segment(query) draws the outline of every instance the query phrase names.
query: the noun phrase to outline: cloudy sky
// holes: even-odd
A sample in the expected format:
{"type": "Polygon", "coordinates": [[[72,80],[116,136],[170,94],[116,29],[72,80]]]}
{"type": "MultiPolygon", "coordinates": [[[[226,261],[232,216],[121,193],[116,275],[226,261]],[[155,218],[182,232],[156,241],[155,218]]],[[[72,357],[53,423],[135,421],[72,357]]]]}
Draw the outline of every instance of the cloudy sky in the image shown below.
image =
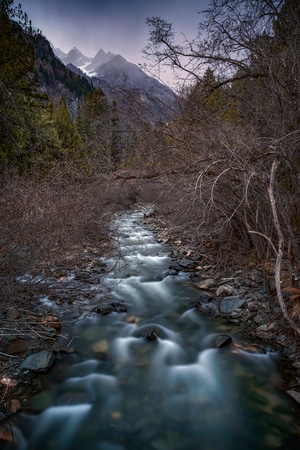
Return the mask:
{"type": "MultiPolygon", "coordinates": [[[[174,24],[176,31],[185,33],[188,38],[194,38],[197,32],[197,25],[201,16],[197,13],[206,7],[210,0],[20,0],[23,9],[32,21],[34,27],[39,28],[42,32],[55,46],[66,52],[75,46],[87,56],[94,56],[100,48],[124,56],[129,62],[140,63],[144,62],[141,51],[147,43],[148,33],[148,28],[145,22],[147,17],[159,16],[174,24]]],[[[15,5],[20,2],[16,0],[15,5]]]]}

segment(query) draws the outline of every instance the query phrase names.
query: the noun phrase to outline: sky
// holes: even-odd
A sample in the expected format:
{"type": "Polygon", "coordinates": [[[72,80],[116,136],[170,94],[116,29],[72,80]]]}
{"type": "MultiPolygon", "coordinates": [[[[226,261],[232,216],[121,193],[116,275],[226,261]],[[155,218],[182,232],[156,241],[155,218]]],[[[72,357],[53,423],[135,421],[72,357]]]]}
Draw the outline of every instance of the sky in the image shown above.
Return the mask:
{"type": "Polygon", "coordinates": [[[23,11],[27,13],[34,27],[40,29],[44,36],[51,41],[55,48],[59,48],[66,53],[75,46],[86,56],[94,57],[101,48],[105,51],[120,54],[130,62],[143,65],[146,61],[143,56],[142,49],[147,45],[148,33],[148,27],[146,23],[146,18],[159,16],[172,23],[177,33],[184,33],[189,40],[197,35],[197,25],[202,17],[198,12],[203,11],[207,6],[210,0],[15,0],[15,4],[21,3],[23,11]]]}

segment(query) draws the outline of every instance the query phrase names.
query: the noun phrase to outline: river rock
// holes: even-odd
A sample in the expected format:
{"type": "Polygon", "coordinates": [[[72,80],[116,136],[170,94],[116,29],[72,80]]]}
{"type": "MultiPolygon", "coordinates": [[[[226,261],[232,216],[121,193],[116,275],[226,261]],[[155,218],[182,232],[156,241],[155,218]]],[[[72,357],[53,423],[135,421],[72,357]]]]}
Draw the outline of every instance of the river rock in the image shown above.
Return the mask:
{"type": "Polygon", "coordinates": [[[150,341],[154,341],[158,339],[158,337],[154,329],[153,328],[149,328],[151,329],[148,329],[146,333],[143,336],[144,339],[150,341]]]}
{"type": "Polygon", "coordinates": [[[228,345],[232,342],[232,339],[230,335],[218,335],[214,340],[214,346],[218,348],[220,348],[224,347],[228,345]]]}
{"type": "Polygon", "coordinates": [[[238,353],[241,351],[254,354],[265,354],[265,350],[257,345],[258,344],[251,344],[243,342],[239,343],[235,343],[237,342],[233,343],[234,348],[233,353],[238,353]]]}
{"type": "Polygon", "coordinates": [[[210,290],[216,287],[216,283],[214,279],[206,279],[198,284],[198,288],[205,290],[210,290]]]}
{"type": "Polygon", "coordinates": [[[12,388],[18,385],[18,381],[14,379],[7,377],[3,377],[0,381],[0,383],[1,385],[6,387],[6,389],[11,388],[12,388]]]}
{"type": "Polygon", "coordinates": [[[259,310],[259,306],[258,302],[254,300],[249,300],[251,301],[247,301],[247,307],[250,312],[257,312],[259,310]]]}
{"type": "Polygon", "coordinates": [[[243,299],[239,297],[233,296],[229,297],[225,297],[222,301],[220,305],[220,309],[223,314],[229,315],[231,314],[237,309],[244,306],[246,302],[246,299],[243,299]]]}
{"type": "Polygon", "coordinates": [[[111,307],[115,310],[113,311],[120,312],[127,312],[127,306],[124,304],[120,302],[113,302],[112,304],[111,302],[111,307]]]}
{"type": "Polygon", "coordinates": [[[43,351],[33,354],[29,355],[22,363],[20,366],[21,371],[22,370],[28,370],[36,372],[45,372],[50,369],[50,368],[53,364],[55,360],[55,356],[51,352],[44,350],[43,351]]]}
{"type": "Polygon", "coordinates": [[[293,390],[289,390],[288,389],[287,394],[290,396],[298,403],[300,404],[300,392],[293,390]]]}
{"type": "Polygon", "coordinates": [[[207,303],[212,301],[214,297],[211,295],[207,293],[203,293],[198,296],[197,297],[195,304],[199,302],[203,303],[207,303]]]}
{"type": "Polygon", "coordinates": [[[223,297],[233,295],[236,293],[234,288],[232,286],[224,284],[224,285],[219,286],[216,292],[216,295],[219,297],[223,297]]]}
{"type": "Polygon", "coordinates": [[[274,332],[278,329],[278,325],[276,321],[269,324],[263,324],[258,327],[255,332],[256,336],[261,339],[268,340],[272,339],[274,335],[274,332]]]}
{"type": "Polygon", "coordinates": [[[12,444],[14,443],[14,436],[11,428],[10,428],[5,424],[0,424],[0,443],[1,441],[5,442],[4,441],[8,442],[12,444]]]}
{"type": "Polygon", "coordinates": [[[139,323],[141,319],[139,317],[132,315],[127,317],[126,316],[125,321],[126,323],[137,324],[139,323]]]}
{"type": "Polygon", "coordinates": [[[5,406],[5,410],[8,415],[14,414],[21,409],[21,404],[19,400],[17,399],[12,399],[8,401],[7,401],[4,406],[5,406]]]}
{"type": "Polygon", "coordinates": [[[102,305],[97,307],[96,312],[101,315],[107,315],[111,313],[112,312],[112,308],[108,305],[102,305]]]}
{"type": "Polygon", "coordinates": [[[96,308],[96,312],[101,315],[106,315],[111,313],[114,311],[119,313],[126,312],[127,312],[127,306],[124,304],[120,302],[111,302],[113,303],[100,305],[96,308]]]}
{"type": "Polygon", "coordinates": [[[189,258],[185,257],[179,261],[179,266],[183,268],[184,269],[194,269],[197,265],[198,263],[193,260],[189,258]]]}
{"type": "Polygon", "coordinates": [[[58,317],[50,315],[48,315],[40,320],[40,321],[44,326],[56,329],[56,330],[60,330],[62,328],[62,324],[58,318],[58,317]]]}

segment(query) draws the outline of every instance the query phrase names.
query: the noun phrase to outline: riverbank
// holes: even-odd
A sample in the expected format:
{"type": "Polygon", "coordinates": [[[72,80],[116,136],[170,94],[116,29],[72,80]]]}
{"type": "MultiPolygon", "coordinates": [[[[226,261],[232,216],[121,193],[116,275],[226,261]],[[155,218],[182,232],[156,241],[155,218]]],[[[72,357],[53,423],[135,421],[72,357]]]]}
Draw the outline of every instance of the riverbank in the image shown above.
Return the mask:
{"type": "MultiPolygon", "coordinates": [[[[158,241],[166,243],[173,248],[174,270],[189,272],[191,283],[199,288],[199,295],[194,305],[200,314],[226,319],[233,326],[238,326],[243,335],[253,341],[261,343],[261,347],[266,350],[279,351],[282,357],[282,370],[286,384],[285,388],[287,393],[300,405],[300,337],[291,328],[283,316],[276,294],[274,282],[274,271],[275,261],[270,261],[266,264],[258,264],[245,257],[243,264],[219,268],[215,262],[214,253],[214,242],[209,240],[200,242],[194,239],[194,235],[189,235],[188,226],[184,232],[181,228],[167,227],[163,219],[155,211],[145,217],[145,223],[156,233],[158,241]]],[[[283,291],[289,284],[289,278],[287,273],[282,273],[283,291]]]]}

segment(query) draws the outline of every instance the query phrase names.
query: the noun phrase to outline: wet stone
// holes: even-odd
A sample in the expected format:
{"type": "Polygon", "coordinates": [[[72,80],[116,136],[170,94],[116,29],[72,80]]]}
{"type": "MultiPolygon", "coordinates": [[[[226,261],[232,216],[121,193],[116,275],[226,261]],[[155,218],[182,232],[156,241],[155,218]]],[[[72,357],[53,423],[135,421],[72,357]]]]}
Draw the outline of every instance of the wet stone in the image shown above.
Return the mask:
{"type": "Polygon", "coordinates": [[[214,289],[216,287],[216,283],[214,279],[208,279],[198,284],[198,286],[200,289],[207,290],[214,289]]]}
{"type": "Polygon", "coordinates": [[[233,297],[225,297],[222,301],[220,307],[221,312],[224,314],[231,314],[237,309],[243,307],[246,301],[246,300],[239,297],[231,296],[233,297]]]}
{"type": "Polygon", "coordinates": [[[56,316],[49,315],[41,319],[41,323],[45,326],[51,328],[55,328],[53,329],[60,330],[62,327],[62,325],[60,321],[56,316]]]}
{"type": "Polygon", "coordinates": [[[53,364],[55,360],[55,356],[51,352],[44,350],[40,352],[37,352],[39,353],[29,355],[22,363],[20,366],[21,371],[22,370],[28,370],[36,372],[45,372],[50,369],[50,368],[53,364]]]}
{"type": "Polygon", "coordinates": [[[150,341],[154,341],[158,339],[158,337],[154,329],[152,328],[150,328],[143,336],[144,339],[150,341]]]}
{"type": "Polygon", "coordinates": [[[234,352],[239,351],[241,351],[254,354],[265,354],[265,353],[264,349],[255,344],[251,344],[245,343],[241,342],[243,343],[233,343],[235,349],[234,352]]]}
{"type": "Polygon", "coordinates": [[[287,394],[290,396],[299,404],[300,404],[300,392],[293,390],[289,390],[288,389],[287,394]]]}
{"type": "Polygon", "coordinates": [[[257,329],[255,333],[256,337],[258,338],[266,341],[271,340],[273,339],[274,335],[272,331],[267,331],[263,329],[257,329]]]}
{"type": "Polygon", "coordinates": [[[228,345],[232,342],[232,339],[230,335],[220,335],[215,338],[214,343],[215,347],[220,348],[224,347],[228,345]]]}
{"type": "Polygon", "coordinates": [[[165,277],[170,276],[174,276],[178,275],[179,271],[175,268],[170,267],[168,270],[163,273],[164,278],[165,277]]]}
{"type": "Polygon", "coordinates": [[[179,266],[184,269],[193,269],[197,266],[197,262],[188,258],[183,258],[183,259],[179,261],[179,266]]]}
{"type": "Polygon", "coordinates": [[[136,316],[131,315],[131,316],[126,317],[125,320],[126,323],[138,324],[140,322],[140,318],[136,316]]]}
{"type": "Polygon", "coordinates": [[[102,306],[97,307],[96,312],[101,315],[106,315],[111,314],[112,310],[112,308],[110,306],[104,305],[102,306]]]}
{"type": "Polygon", "coordinates": [[[113,311],[118,313],[127,312],[127,306],[124,304],[120,302],[113,302],[113,303],[101,305],[97,307],[96,312],[101,315],[107,315],[112,313],[113,311]]]}
{"type": "Polygon", "coordinates": [[[249,311],[252,312],[257,312],[259,310],[259,306],[257,302],[255,301],[250,301],[252,300],[248,301],[247,306],[249,311]]]}
{"type": "Polygon", "coordinates": [[[216,295],[221,297],[230,296],[228,295],[233,295],[235,294],[235,290],[232,286],[224,284],[224,285],[219,286],[216,292],[216,295]]]}
{"type": "Polygon", "coordinates": [[[21,409],[21,404],[19,400],[17,399],[13,399],[8,401],[7,401],[4,406],[7,414],[10,415],[10,414],[14,414],[21,409]]]}
{"type": "Polygon", "coordinates": [[[194,302],[194,306],[196,306],[200,303],[207,303],[212,301],[213,300],[213,296],[209,295],[211,294],[206,294],[204,293],[202,294],[198,296],[197,295],[197,299],[195,303],[194,302]]]}
{"type": "Polygon", "coordinates": [[[113,302],[115,303],[111,303],[112,308],[113,306],[114,311],[119,312],[127,312],[127,306],[125,304],[118,302],[113,302]]]}

